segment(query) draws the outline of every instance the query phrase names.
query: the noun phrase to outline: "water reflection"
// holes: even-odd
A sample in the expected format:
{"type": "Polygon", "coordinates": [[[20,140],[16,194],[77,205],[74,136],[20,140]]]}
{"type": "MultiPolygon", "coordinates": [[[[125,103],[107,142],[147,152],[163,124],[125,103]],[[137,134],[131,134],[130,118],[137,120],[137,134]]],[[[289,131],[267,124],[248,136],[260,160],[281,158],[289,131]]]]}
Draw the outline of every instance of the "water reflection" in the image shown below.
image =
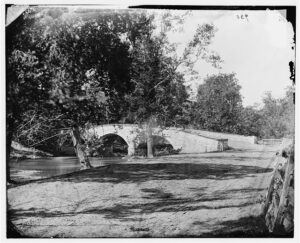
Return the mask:
{"type": "MultiPolygon", "coordinates": [[[[80,163],[76,157],[53,157],[51,158],[32,159],[20,160],[12,160],[10,164],[11,178],[17,181],[21,181],[33,179],[47,178],[52,176],[64,174],[80,170],[80,163]]],[[[100,166],[117,163],[122,163],[128,160],[124,158],[119,158],[113,157],[115,158],[90,158],[90,161],[93,166],[100,166]]]]}

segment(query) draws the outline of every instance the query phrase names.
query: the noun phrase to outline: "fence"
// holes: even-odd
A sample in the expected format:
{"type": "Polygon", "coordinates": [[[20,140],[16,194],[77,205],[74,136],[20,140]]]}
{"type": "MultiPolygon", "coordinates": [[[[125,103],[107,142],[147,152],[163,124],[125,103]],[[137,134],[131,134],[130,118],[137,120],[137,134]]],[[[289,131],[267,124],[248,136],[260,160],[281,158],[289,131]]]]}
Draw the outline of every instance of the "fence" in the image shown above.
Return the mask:
{"type": "Polygon", "coordinates": [[[277,145],[282,143],[282,139],[262,139],[261,142],[262,144],[267,145],[277,145]]]}
{"type": "Polygon", "coordinates": [[[294,227],[294,149],[290,148],[288,152],[282,150],[281,154],[278,154],[276,158],[277,160],[276,166],[268,189],[264,206],[264,212],[266,225],[270,232],[277,234],[289,234],[293,233],[294,227]]]}

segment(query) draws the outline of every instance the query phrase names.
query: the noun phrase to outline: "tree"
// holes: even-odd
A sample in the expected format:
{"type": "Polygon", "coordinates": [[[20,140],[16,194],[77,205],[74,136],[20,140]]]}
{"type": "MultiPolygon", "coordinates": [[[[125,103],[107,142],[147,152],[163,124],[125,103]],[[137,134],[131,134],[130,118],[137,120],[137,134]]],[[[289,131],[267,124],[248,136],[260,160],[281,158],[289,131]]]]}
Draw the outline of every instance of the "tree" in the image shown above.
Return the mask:
{"type": "Polygon", "coordinates": [[[15,134],[17,128],[22,122],[23,114],[32,109],[36,109],[41,102],[46,102],[49,96],[47,91],[49,87],[48,83],[44,82],[42,75],[44,68],[39,61],[31,40],[34,38],[30,26],[36,21],[31,16],[31,9],[29,9],[12,23],[6,27],[6,131],[7,135],[6,144],[6,153],[7,157],[6,164],[6,170],[7,181],[10,182],[9,163],[9,159],[12,140],[15,134]]]}
{"type": "Polygon", "coordinates": [[[295,135],[295,90],[294,86],[291,85],[286,88],[286,91],[285,96],[282,100],[282,105],[284,110],[285,110],[283,118],[286,127],[286,131],[284,135],[284,136],[289,137],[294,137],[295,135]]]}
{"type": "MultiPolygon", "coordinates": [[[[8,51],[8,65],[10,80],[8,97],[12,97],[6,102],[15,112],[12,119],[15,123],[18,117],[22,118],[26,112],[35,112],[41,116],[45,115],[44,110],[51,110],[53,117],[59,117],[54,126],[56,130],[70,128],[72,132],[74,146],[83,168],[91,167],[84,152],[85,148],[84,141],[80,135],[80,129],[90,124],[98,124],[122,120],[147,124],[149,144],[151,143],[151,128],[154,122],[164,126],[187,122],[183,118],[189,105],[187,101],[188,96],[184,84],[184,76],[177,68],[183,66],[191,70],[196,58],[202,58],[213,63],[217,63],[219,59],[215,54],[210,55],[207,48],[216,31],[212,25],[199,26],[193,39],[189,44],[181,57],[175,57],[175,46],[167,41],[166,31],[172,29],[171,16],[167,14],[163,16],[163,28],[158,34],[153,30],[157,28],[154,23],[154,16],[144,11],[137,12],[131,11],[119,12],[107,11],[80,16],[62,8],[31,8],[22,17],[24,24],[12,34],[6,36],[14,36],[8,51]],[[170,119],[177,123],[169,123],[170,119]],[[21,100],[27,98],[27,103],[21,100]]],[[[7,129],[14,134],[16,129],[7,129]]]]}
{"type": "MultiPolygon", "coordinates": [[[[70,14],[64,9],[40,9],[33,8],[26,12],[23,17],[28,23],[24,24],[20,30],[15,33],[15,39],[7,54],[12,61],[8,62],[9,69],[16,78],[14,83],[24,88],[14,96],[17,103],[16,108],[20,117],[29,110],[36,112],[42,116],[45,109],[60,117],[59,122],[55,121],[56,130],[70,127],[76,152],[83,168],[89,168],[90,164],[86,155],[84,141],[80,135],[80,129],[88,124],[98,124],[109,121],[118,121],[126,111],[127,102],[124,98],[134,87],[130,75],[132,59],[128,50],[133,47],[137,39],[148,30],[143,27],[147,19],[143,14],[116,13],[107,11],[83,18],[70,14]],[[26,96],[27,88],[21,80],[23,76],[27,77],[31,92],[26,96]],[[20,109],[22,98],[28,98],[29,105],[24,110],[20,109]],[[37,90],[42,90],[41,99],[29,99],[37,90]],[[28,71],[23,69],[27,65],[35,66],[28,71]],[[17,56],[25,56],[22,60],[17,56]]],[[[9,96],[13,94],[13,88],[9,92],[9,96]]],[[[13,104],[9,99],[8,105],[13,104]]]]}
{"type": "Polygon", "coordinates": [[[190,73],[194,72],[193,65],[200,58],[204,59],[216,65],[221,59],[214,53],[210,55],[206,47],[210,44],[215,32],[214,26],[206,24],[198,26],[194,38],[188,44],[181,57],[176,55],[176,45],[172,44],[168,41],[167,32],[175,29],[172,21],[174,20],[183,22],[183,16],[174,16],[167,12],[160,17],[159,22],[161,27],[160,32],[155,23],[155,15],[149,15],[149,22],[144,26],[148,31],[135,42],[135,47],[132,52],[133,59],[132,72],[132,79],[135,84],[135,88],[131,94],[127,96],[130,105],[130,111],[129,113],[131,121],[135,123],[143,124],[146,131],[147,143],[147,153],[148,157],[153,157],[152,150],[152,127],[157,126],[164,127],[173,125],[186,124],[188,121],[184,118],[190,105],[188,101],[188,94],[184,83],[185,77],[180,69],[190,73]]]}
{"type": "Polygon", "coordinates": [[[262,135],[262,128],[263,120],[262,111],[257,107],[253,106],[249,106],[242,109],[239,125],[239,129],[238,133],[243,135],[250,136],[254,136],[261,137],[262,135]]]}
{"type": "Polygon", "coordinates": [[[263,117],[262,132],[261,136],[265,138],[280,138],[288,136],[293,136],[294,132],[295,118],[295,113],[293,99],[293,88],[289,87],[284,98],[277,98],[279,99],[274,98],[270,92],[267,92],[263,98],[263,103],[264,105],[261,112],[263,117]]]}
{"type": "Polygon", "coordinates": [[[195,108],[195,126],[202,129],[206,129],[218,132],[223,132],[238,133],[239,128],[239,124],[242,108],[242,99],[240,93],[241,88],[234,74],[224,74],[219,74],[210,76],[205,79],[203,84],[199,85],[196,104],[194,110],[195,108]]]}
{"type": "MultiPolygon", "coordinates": [[[[79,128],[83,127],[87,124],[97,124],[107,121],[107,119],[115,121],[121,118],[123,104],[125,94],[130,92],[133,86],[130,79],[130,71],[131,59],[129,55],[130,42],[123,39],[125,35],[129,35],[132,39],[137,38],[138,34],[131,34],[130,25],[124,27],[124,21],[127,23],[132,21],[129,14],[122,18],[120,13],[109,13],[105,12],[94,18],[83,20],[79,18],[70,18],[64,21],[62,19],[54,20],[46,34],[50,39],[46,42],[51,44],[50,49],[47,59],[47,65],[52,71],[50,82],[53,84],[50,93],[50,102],[60,114],[64,114],[67,119],[65,119],[65,124],[72,127],[72,136],[75,149],[78,157],[84,168],[91,167],[84,151],[83,139],[81,138],[79,128]]],[[[135,21],[144,21],[143,17],[139,18],[133,17],[135,21]]],[[[133,27],[135,32],[136,26],[133,27]]]]}

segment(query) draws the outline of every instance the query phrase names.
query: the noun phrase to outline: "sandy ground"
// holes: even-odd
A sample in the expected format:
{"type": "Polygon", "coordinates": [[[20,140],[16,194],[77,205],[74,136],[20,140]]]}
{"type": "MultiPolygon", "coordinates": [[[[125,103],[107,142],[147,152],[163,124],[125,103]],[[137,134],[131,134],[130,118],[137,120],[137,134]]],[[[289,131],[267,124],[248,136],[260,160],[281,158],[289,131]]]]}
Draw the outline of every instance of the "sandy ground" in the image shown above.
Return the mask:
{"type": "Polygon", "coordinates": [[[118,164],[90,169],[48,179],[34,181],[8,189],[9,216],[13,223],[22,234],[31,237],[196,237],[235,236],[258,237],[265,236],[266,231],[261,214],[262,200],[266,193],[271,174],[275,165],[275,155],[276,147],[268,147],[261,145],[252,145],[246,149],[238,143],[235,150],[216,153],[178,155],[148,160],[134,159],[126,164],[118,164]]]}

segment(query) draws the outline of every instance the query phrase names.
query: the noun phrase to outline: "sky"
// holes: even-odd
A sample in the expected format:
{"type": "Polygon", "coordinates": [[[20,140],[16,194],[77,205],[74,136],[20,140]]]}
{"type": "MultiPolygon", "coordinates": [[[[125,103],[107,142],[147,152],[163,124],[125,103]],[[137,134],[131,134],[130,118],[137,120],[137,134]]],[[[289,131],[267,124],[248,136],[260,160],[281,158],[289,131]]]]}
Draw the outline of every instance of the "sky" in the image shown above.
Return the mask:
{"type": "Polygon", "coordinates": [[[276,10],[232,11],[228,10],[208,11],[197,10],[192,12],[190,16],[186,18],[182,32],[171,33],[169,36],[170,41],[180,43],[177,51],[179,55],[188,41],[192,39],[194,33],[196,28],[199,24],[212,23],[218,29],[210,46],[210,50],[216,51],[221,57],[223,61],[221,70],[214,68],[209,64],[199,60],[195,68],[200,74],[201,78],[196,81],[187,82],[191,87],[194,93],[198,86],[207,75],[216,74],[220,72],[225,73],[235,73],[241,87],[241,91],[244,106],[253,105],[262,102],[262,97],[266,91],[271,91],[272,95],[277,98],[284,96],[286,87],[292,84],[290,79],[289,62],[294,59],[293,40],[293,29],[292,24],[287,21],[284,16],[284,11],[280,13],[276,10]],[[245,19],[240,19],[242,14],[245,19]]]}

